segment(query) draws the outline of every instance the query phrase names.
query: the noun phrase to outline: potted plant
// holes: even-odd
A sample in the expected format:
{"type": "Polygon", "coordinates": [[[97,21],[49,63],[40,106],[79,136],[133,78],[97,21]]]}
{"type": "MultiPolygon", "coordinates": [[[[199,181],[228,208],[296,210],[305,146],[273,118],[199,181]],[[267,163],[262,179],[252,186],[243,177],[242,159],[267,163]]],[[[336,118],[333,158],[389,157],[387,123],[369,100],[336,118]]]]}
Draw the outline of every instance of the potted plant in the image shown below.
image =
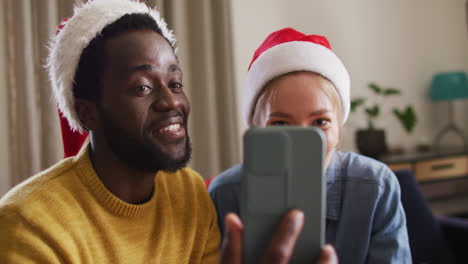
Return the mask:
{"type": "MultiPolygon", "coordinates": [[[[356,142],[359,152],[365,155],[376,158],[382,154],[387,152],[387,146],[385,138],[385,130],[375,128],[375,120],[380,116],[382,103],[378,102],[389,97],[402,94],[399,89],[391,88],[382,88],[375,83],[369,83],[368,87],[372,92],[376,100],[369,104],[368,100],[362,97],[353,99],[351,102],[351,112],[356,112],[359,107],[363,106],[367,119],[367,129],[359,129],[356,133],[356,142]]],[[[415,113],[412,106],[407,106],[403,112],[393,107],[393,115],[397,118],[408,133],[411,133],[417,121],[415,113]]]]}

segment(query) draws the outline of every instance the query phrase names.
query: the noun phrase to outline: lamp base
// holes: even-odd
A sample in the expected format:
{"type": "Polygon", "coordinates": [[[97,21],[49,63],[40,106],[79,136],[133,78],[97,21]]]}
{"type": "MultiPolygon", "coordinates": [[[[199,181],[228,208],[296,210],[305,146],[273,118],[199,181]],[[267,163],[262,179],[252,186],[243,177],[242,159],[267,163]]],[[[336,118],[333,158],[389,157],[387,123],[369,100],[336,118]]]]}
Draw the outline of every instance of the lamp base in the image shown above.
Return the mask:
{"type": "Polygon", "coordinates": [[[441,150],[440,143],[440,142],[444,135],[445,135],[451,131],[452,131],[461,138],[463,143],[463,147],[465,148],[467,147],[466,140],[466,139],[462,130],[457,127],[454,123],[450,123],[450,124],[438,133],[434,140],[434,146],[436,151],[437,151],[441,150]]]}
{"type": "Polygon", "coordinates": [[[467,148],[466,140],[463,131],[456,126],[454,120],[454,118],[453,101],[449,101],[448,103],[449,109],[448,107],[449,113],[449,122],[448,126],[441,130],[434,140],[434,147],[436,151],[440,151],[441,150],[440,143],[441,140],[444,135],[451,131],[452,131],[462,139],[463,143],[463,148],[467,148]]]}

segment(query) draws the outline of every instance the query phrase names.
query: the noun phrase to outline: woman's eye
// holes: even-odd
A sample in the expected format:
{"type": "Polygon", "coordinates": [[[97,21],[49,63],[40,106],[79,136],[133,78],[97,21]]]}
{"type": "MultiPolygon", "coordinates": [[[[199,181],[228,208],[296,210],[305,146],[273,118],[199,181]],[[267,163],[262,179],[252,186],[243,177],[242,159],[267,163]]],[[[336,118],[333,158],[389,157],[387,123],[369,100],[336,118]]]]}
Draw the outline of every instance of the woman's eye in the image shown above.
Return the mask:
{"type": "Polygon", "coordinates": [[[152,88],[146,85],[139,85],[141,86],[137,86],[135,90],[136,90],[137,94],[140,95],[140,96],[149,94],[152,90],[152,88]]]}
{"type": "Polygon", "coordinates": [[[279,121],[274,121],[269,123],[271,124],[268,125],[273,126],[284,126],[289,124],[285,121],[277,120],[279,121]]]}
{"type": "Polygon", "coordinates": [[[325,119],[319,119],[315,120],[313,125],[321,127],[325,126],[329,124],[329,121],[325,119]]]}

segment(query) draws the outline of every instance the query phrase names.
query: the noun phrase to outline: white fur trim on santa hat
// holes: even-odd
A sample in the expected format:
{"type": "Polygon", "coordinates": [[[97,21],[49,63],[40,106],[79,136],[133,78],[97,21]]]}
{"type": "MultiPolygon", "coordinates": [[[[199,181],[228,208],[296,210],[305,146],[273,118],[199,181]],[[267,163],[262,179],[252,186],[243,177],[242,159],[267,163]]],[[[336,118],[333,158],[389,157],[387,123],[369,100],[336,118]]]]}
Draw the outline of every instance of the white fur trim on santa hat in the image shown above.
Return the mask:
{"type": "Polygon", "coordinates": [[[170,43],[174,47],[176,39],[172,32],[167,28],[167,24],[161,17],[157,10],[150,8],[146,5],[135,0],[94,0],[74,8],[74,15],[66,22],[64,28],[50,41],[50,52],[48,57],[46,66],[48,70],[55,99],[62,114],[67,119],[72,130],[82,132],[83,128],[75,110],[73,91],[73,83],[76,71],[82,51],[86,48],[93,38],[95,38],[106,26],[114,22],[126,14],[147,14],[154,19],[161,30],[163,35],[170,43]]]}
{"type": "Polygon", "coordinates": [[[321,45],[310,42],[302,41],[292,41],[277,45],[263,52],[252,64],[250,69],[247,74],[244,87],[243,100],[243,114],[245,123],[249,126],[249,119],[253,110],[254,104],[261,89],[271,80],[287,73],[298,71],[309,71],[317,73],[325,77],[332,82],[339,94],[342,106],[343,116],[343,123],[346,121],[350,110],[350,80],[349,75],[345,67],[339,58],[329,49],[321,45]]]}

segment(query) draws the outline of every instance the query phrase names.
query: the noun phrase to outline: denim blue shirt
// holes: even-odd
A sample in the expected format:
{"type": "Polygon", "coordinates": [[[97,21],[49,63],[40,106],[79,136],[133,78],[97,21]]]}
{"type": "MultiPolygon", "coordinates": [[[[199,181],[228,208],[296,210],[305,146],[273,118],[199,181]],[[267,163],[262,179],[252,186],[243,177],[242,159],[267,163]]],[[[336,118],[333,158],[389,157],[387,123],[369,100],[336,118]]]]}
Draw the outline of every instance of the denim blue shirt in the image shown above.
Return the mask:
{"type": "MultiPolygon", "coordinates": [[[[411,255],[409,246],[405,215],[400,198],[400,189],[398,181],[392,171],[384,164],[375,160],[355,153],[334,151],[326,172],[327,181],[326,222],[326,242],[332,245],[336,248],[340,263],[411,263],[411,255]]],[[[218,213],[218,221],[222,232],[224,229],[224,218],[229,211],[239,214],[240,185],[242,174],[242,165],[240,164],[227,170],[214,179],[209,188],[209,192],[216,206],[218,213]]]]}

